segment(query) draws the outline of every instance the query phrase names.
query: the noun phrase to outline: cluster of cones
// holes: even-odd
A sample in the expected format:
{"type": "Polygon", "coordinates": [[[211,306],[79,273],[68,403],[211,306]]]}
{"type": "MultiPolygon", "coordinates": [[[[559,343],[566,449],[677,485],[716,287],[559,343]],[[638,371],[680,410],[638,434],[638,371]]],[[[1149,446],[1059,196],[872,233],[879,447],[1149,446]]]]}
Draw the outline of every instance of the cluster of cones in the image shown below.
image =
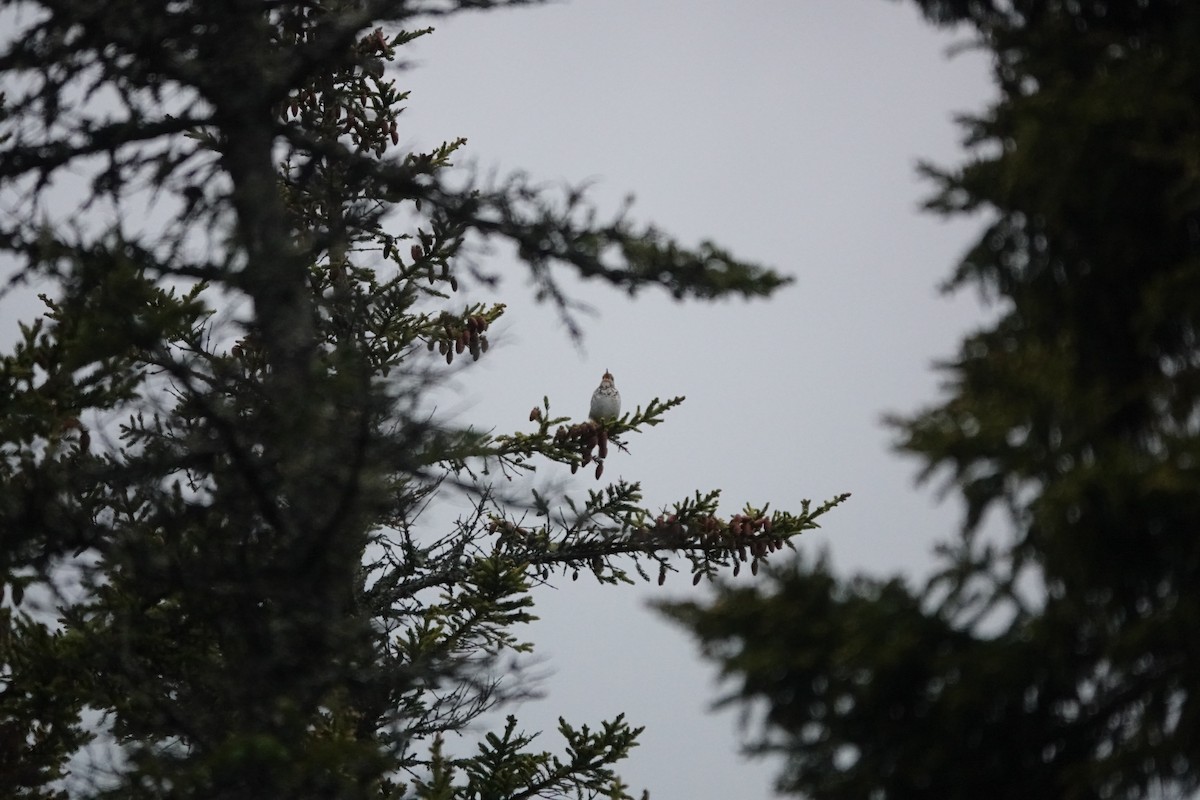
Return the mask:
{"type": "Polygon", "coordinates": [[[464,322],[451,318],[443,319],[443,325],[445,333],[444,338],[429,340],[427,346],[431,352],[436,345],[441,355],[445,356],[447,364],[451,364],[455,355],[460,355],[465,351],[469,351],[473,360],[478,360],[481,354],[489,349],[488,339],[484,334],[488,327],[488,320],[482,315],[477,314],[467,318],[464,322]]]}
{"type": "Polygon", "coordinates": [[[594,459],[596,463],[595,476],[598,480],[603,474],[604,460],[608,454],[609,434],[604,424],[593,419],[567,427],[563,426],[558,428],[555,434],[555,443],[560,445],[573,441],[578,443],[582,461],[570,465],[573,475],[581,467],[587,467],[594,459]]]}
{"type": "MultiPolygon", "coordinates": [[[[667,543],[683,544],[697,539],[704,544],[727,548],[729,555],[735,558],[733,571],[735,576],[740,572],[740,564],[750,561],[752,573],[757,574],[759,560],[784,547],[784,540],[771,534],[771,518],[766,516],[752,517],[741,514],[734,515],[727,523],[714,516],[707,516],[682,522],[676,514],[659,515],[652,525],[638,529],[633,535],[667,543]]],[[[693,580],[697,584],[705,573],[697,572],[693,580]]],[[[665,571],[659,575],[660,583],[665,579],[665,571]]]]}

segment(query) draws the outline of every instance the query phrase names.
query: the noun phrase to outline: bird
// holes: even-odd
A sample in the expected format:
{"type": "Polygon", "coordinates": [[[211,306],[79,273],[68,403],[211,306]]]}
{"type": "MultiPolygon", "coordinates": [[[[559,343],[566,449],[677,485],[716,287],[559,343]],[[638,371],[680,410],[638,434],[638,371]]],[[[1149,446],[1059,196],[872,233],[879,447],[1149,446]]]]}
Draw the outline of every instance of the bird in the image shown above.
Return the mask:
{"type": "Polygon", "coordinates": [[[597,421],[619,417],[621,400],[619,392],[615,386],[612,374],[606,370],[599,385],[592,394],[589,417],[597,421]]]}

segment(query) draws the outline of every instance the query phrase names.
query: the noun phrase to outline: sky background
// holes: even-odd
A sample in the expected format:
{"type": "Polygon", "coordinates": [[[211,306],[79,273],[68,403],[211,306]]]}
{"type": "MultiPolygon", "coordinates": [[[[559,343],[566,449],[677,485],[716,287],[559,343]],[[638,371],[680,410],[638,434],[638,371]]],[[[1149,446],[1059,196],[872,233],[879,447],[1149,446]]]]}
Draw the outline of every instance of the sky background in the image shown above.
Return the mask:
{"type": "MultiPolygon", "coordinates": [[[[465,135],[467,161],[502,175],[518,169],[547,184],[592,182],[592,200],[611,212],[632,192],[635,219],[654,222],[689,245],[710,237],[739,256],[776,267],[797,280],[770,301],[678,304],[657,291],[631,299],[600,284],[569,282],[574,297],[591,305],[582,348],[573,344],[551,308],[534,305],[522,267],[500,251],[484,264],[506,278],[496,297],[468,288],[471,299],[498,299],[509,305],[488,357],[456,374],[450,412],[498,432],[529,429],[528,410],[548,394],[554,413],[585,416],[591,392],[606,368],[613,371],[627,410],[656,396],[689,398],[662,426],[629,438],[630,453],[611,456],[604,477],[641,481],[650,507],[660,507],[699,490],[721,488],[726,515],[749,503],[791,509],[849,491],[854,496],[799,543],[810,554],[827,547],[839,571],[918,575],[929,570],[931,545],[957,529],[958,507],[913,484],[917,464],[892,453],[883,414],[912,411],[938,398],[933,361],[953,355],[959,340],[989,313],[969,294],[948,298],[936,290],[981,227],[982,219],[942,221],[918,209],[932,187],[915,174],[917,160],[956,165],[963,155],[953,114],[981,110],[993,93],[984,56],[974,52],[948,58],[947,49],[966,40],[966,32],[935,31],[910,4],[878,0],[655,0],[576,1],[543,7],[455,17],[402,53],[412,63],[399,82],[412,92],[401,139],[422,148],[465,135]]],[[[542,746],[557,748],[556,719],[593,724],[622,712],[647,731],[620,773],[636,792],[647,787],[655,800],[707,797],[768,798],[779,763],[741,758],[736,712],[710,713],[718,689],[714,667],[700,659],[688,635],[656,616],[647,601],[700,595],[684,572],[660,586],[600,587],[588,576],[536,593],[538,621],[527,633],[537,647],[544,698],[516,710],[526,730],[545,730],[542,746]]],[[[573,484],[578,493],[600,484],[582,473],[573,484]]],[[[541,479],[564,478],[547,468],[541,479]]]]}

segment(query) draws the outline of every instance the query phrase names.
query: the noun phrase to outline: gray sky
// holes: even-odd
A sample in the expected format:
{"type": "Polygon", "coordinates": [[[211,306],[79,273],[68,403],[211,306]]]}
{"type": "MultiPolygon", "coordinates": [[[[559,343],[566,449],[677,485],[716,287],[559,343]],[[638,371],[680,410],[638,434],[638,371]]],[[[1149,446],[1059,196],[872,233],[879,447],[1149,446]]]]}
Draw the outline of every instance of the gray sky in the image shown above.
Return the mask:
{"type": "MultiPolygon", "coordinates": [[[[595,180],[594,199],[611,211],[632,191],[636,218],[656,222],[688,244],[710,237],[738,254],[795,275],[798,282],[769,302],[678,305],[656,292],[633,301],[596,284],[574,284],[577,296],[595,306],[582,352],[571,345],[549,309],[531,306],[521,268],[501,257],[487,265],[511,277],[499,292],[510,309],[490,356],[459,375],[464,417],[498,430],[527,429],[528,409],[549,394],[553,410],[582,417],[602,371],[611,368],[627,406],[682,394],[689,399],[665,424],[631,439],[630,454],[611,457],[605,476],[641,481],[651,507],[720,486],[727,514],[748,501],[785,509],[850,490],[855,496],[801,543],[809,553],[828,545],[840,570],[915,574],[928,568],[931,543],[954,532],[958,509],[911,485],[916,464],[890,454],[880,416],[934,402],[938,386],[930,362],[952,354],[958,341],[985,314],[972,297],[945,298],[935,289],[979,228],[980,220],[945,223],[917,210],[930,188],[914,174],[919,157],[949,165],[961,159],[952,113],[979,110],[992,94],[985,61],[977,53],[947,59],[946,47],[963,39],[926,26],[911,5],[880,0],[577,2],[452,19],[406,52],[416,63],[400,80],[412,92],[402,136],[421,146],[466,135],[468,156],[485,168],[522,169],[547,182],[595,180]]],[[[706,711],[716,694],[713,667],[699,659],[691,640],[644,607],[648,598],[693,596],[687,575],[671,577],[665,587],[601,588],[587,577],[538,594],[533,639],[543,660],[545,700],[526,704],[517,713],[527,729],[546,729],[543,745],[556,748],[555,719],[592,724],[621,712],[648,730],[621,773],[634,789],[649,788],[655,800],[707,797],[768,798],[778,765],[739,757],[736,714],[706,711]]],[[[576,480],[579,491],[598,486],[590,477],[576,480]]]]}

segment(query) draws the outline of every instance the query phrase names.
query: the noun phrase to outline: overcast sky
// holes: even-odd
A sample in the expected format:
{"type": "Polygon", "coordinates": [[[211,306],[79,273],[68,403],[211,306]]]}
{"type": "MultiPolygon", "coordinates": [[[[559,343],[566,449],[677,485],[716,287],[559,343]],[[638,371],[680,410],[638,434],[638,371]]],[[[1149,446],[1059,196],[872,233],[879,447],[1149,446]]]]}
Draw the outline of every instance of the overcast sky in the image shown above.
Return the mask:
{"type": "MultiPolygon", "coordinates": [[[[788,509],[850,490],[854,497],[801,543],[808,553],[828,546],[839,570],[917,574],[928,568],[932,542],[955,532],[959,509],[912,485],[916,464],[892,454],[881,414],[915,409],[936,399],[938,378],[932,369],[985,314],[972,296],[946,298],[935,289],[979,230],[980,219],[946,223],[918,210],[930,187],[914,174],[917,159],[956,164],[962,154],[952,114],[980,110],[992,94],[985,59],[977,53],[947,58],[947,48],[966,37],[930,28],[910,4],[878,0],[656,0],[575,1],[547,7],[455,18],[406,51],[414,63],[400,80],[412,93],[402,136],[422,146],[465,135],[468,157],[500,172],[521,169],[545,181],[594,181],[594,199],[610,210],[628,193],[636,194],[635,217],[659,224],[689,245],[710,237],[741,256],[775,266],[797,281],[770,301],[680,305],[654,292],[633,301],[596,284],[575,284],[576,295],[595,306],[582,351],[573,346],[549,309],[533,307],[519,267],[501,257],[488,266],[510,277],[499,293],[511,307],[491,355],[459,376],[463,416],[501,431],[528,428],[527,411],[548,394],[555,412],[582,415],[603,370],[611,369],[628,408],[656,396],[689,398],[663,425],[630,439],[630,453],[611,457],[605,476],[641,481],[653,507],[719,486],[729,514],[748,501],[788,509]]],[[[699,658],[691,640],[645,608],[650,598],[694,596],[685,573],[660,587],[601,588],[587,578],[539,593],[532,636],[547,672],[544,701],[525,704],[518,713],[527,729],[545,728],[545,746],[555,746],[555,719],[591,724],[621,712],[648,729],[621,773],[636,791],[647,787],[655,800],[708,797],[768,798],[779,764],[740,758],[736,714],[707,712],[717,692],[713,667],[699,658]]],[[[597,485],[580,477],[579,490],[597,485]]]]}

